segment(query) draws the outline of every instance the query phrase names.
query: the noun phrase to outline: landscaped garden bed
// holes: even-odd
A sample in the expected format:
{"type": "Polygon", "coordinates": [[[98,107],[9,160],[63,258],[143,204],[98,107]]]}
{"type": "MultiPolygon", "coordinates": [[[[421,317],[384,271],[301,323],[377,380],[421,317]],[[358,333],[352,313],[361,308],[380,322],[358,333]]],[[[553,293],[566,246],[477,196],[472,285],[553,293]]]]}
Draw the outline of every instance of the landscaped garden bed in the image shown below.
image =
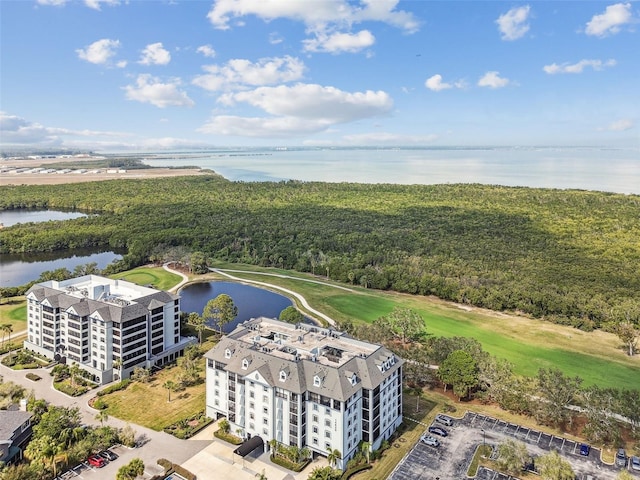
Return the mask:
{"type": "Polygon", "coordinates": [[[164,428],[164,431],[180,439],[186,439],[190,438],[198,432],[213,422],[213,419],[206,416],[203,411],[198,414],[179,421],[171,425],[164,428]]]}

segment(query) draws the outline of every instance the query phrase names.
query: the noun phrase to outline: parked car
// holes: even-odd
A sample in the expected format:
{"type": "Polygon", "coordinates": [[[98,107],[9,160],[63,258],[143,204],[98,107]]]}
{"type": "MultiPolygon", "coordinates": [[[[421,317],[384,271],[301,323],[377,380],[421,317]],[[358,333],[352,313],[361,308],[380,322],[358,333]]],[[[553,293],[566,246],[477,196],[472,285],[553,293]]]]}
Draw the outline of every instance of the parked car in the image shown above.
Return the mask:
{"type": "Polygon", "coordinates": [[[433,433],[441,436],[444,437],[448,436],[448,432],[443,428],[438,426],[430,426],[428,429],[429,433],[433,433]]]}
{"type": "Polygon", "coordinates": [[[424,443],[430,446],[437,447],[440,445],[440,442],[434,437],[430,435],[423,434],[420,440],[424,443]]]}
{"type": "Polygon", "coordinates": [[[87,460],[90,466],[100,468],[104,467],[107,463],[107,461],[103,458],[98,455],[92,455],[87,460]]]}
{"type": "Polygon", "coordinates": [[[447,426],[452,426],[453,422],[451,418],[440,414],[435,417],[435,421],[447,426]]]}
{"type": "Polygon", "coordinates": [[[118,455],[113,452],[109,450],[102,450],[104,451],[100,451],[97,455],[104,459],[108,461],[113,461],[117,459],[118,455]]]}
{"type": "Polygon", "coordinates": [[[627,459],[625,450],[623,448],[619,448],[615,459],[615,464],[620,467],[626,467],[627,459]]]}
{"type": "Polygon", "coordinates": [[[633,470],[635,470],[640,471],[640,457],[636,456],[632,456],[630,460],[630,465],[633,470]]]}
{"type": "Polygon", "coordinates": [[[586,444],[581,444],[580,447],[580,455],[585,456],[589,456],[590,450],[590,446],[586,444]]]}

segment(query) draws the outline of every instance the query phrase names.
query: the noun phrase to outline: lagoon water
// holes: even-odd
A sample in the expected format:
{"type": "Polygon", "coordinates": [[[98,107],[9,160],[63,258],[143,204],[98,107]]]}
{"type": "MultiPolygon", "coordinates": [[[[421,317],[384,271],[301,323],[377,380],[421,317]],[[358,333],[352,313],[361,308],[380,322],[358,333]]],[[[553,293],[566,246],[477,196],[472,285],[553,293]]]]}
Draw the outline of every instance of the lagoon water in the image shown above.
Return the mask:
{"type": "Polygon", "coordinates": [[[254,149],[232,149],[166,154],[146,155],[143,162],[158,167],[193,165],[210,169],[233,181],[278,181],[292,179],[306,181],[372,183],[418,184],[474,183],[513,186],[590,190],[640,195],[640,148],[615,149],[566,147],[558,148],[549,147],[533,148],[504,147],[488,148],[406,148],[350,148],[336,149],[299,148],[281,149],[270,148],[254,149]]]}
{"type": "Polygon", "coordinates": [[[263,289],[238,283],[215,281],[190,284],[180,291],[181,299],[181,310],[185,312],[195,312],[201,315],[207,302],[221,294],[229,295],[238,309],[238,315],[235,320],[224,326],[224,332],[230,332],[241,322],[261,316],[272,318],[278,318],[281,311],[293,303],[285,296],[263,289]]]}

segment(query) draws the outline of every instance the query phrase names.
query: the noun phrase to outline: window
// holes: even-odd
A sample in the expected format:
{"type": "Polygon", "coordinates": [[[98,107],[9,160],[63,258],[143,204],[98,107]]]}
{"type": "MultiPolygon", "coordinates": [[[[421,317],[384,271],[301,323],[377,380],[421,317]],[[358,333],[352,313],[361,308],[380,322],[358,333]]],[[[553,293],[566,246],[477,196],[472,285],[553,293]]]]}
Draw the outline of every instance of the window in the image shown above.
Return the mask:
{"type": "Polygon", "coordinates": [[[313,404],[313,409],[314,411],[318,411],[318,406],[317,404],[313,404]]]}
{"type": "Polygon", "coordinates": [[[255,418],[255,416],[253,412],[250,412],[249,418],[252,420],[256,419],[255,418]]]}
{"type": "Polygon", "coordinates": [[[263,428],[263,433],[264,435],[268,435],[268,430],[267,428],[263,428]]]}
{"type": "Polygon", "coordinates": [[[316,434],[318,433],[318,428],[317,426],[313,426],[312,429],[313,433],[316,434]]]}
{"type": "Polygon", "coordinates": [[[268,403],[268,398],[265,394],[265,396],[263,396],[263,403],[268,403]]]}
{"type": "Polygon", "coordinates": [[[216,389],[214,394],[216,395],[214,396],[219,396],[219,390],[216,389]]]}
{"type": "MultiPolygon", "coordinates": [[[[325,426],[330,427],[331,425],[331,421],[330,419],[326,419],[325,422],[325,426]]],[[[350,425],[350,422],[349,423],[350,425]]]]}
{"type": "Polygon", "coordinates": [[[325,448],[327,451],[331,450],[331,446],[332,447],[330,442],[326,442],[325,444],[325,448]]]}
{"type": "Polygon", "coordinates": [[[327,438],[331,438],[331,434],[330,431],[325,431],[325,437],[327,438]]]}
{"type": "Polygon", "coordinates": [[[268,420],[267,418],[263,418],[263,424],[268,425],[268,420]]]}
{"type": "Polygon", "coordinates": [[[320,387],[321,385],[321,380],[320,376],[316,375],[315,374],[313,383],[314,387],[320,387]]]}
{"type": "Polygon", "coordinates": [[[255,395],[253,391],[250,391],[249,394],[250,398],[255,398],[255,395]]]}
{"type": "Polygon", "coordinates": [[[225,358],[229,359],[230,357],[231,359],[231,354],[232,354],[231,350],[227,348],[225,351],[225,358]]]}
{"type": "Polygon", "coordinates": [[[285,371],[283,370],[281,370],[279,376],[279,380],[282,382],[286,381],[287,376],[285,371]]]}
{"type": "Polygon", "coordinates": [[[250,402],[249,406],[252,410],[253,408],[254,410],[255,406],[254,402],[250,402]]]}
{"type": "Polygon", "coordinates": [[[265,386],[263,386],[263,392],[267,392],[268,390],[269,389],[265,386]]]}
{"type": "Polygon", "coordinates": [[[318,440],[317,438],[313,438],[312,441],[312,442],[314,445],[318,445],[318,440]]]}
{"type": "Polygon", "coordinates": [[[263,407],[263,412],[264,414],[268,414],[268,409],[267,407],[263,407]]]}
{"type": "Polygon", "coordinates": [[[249,365],[249,361],[247,359],[243,359],[242,362],[242,369],[246,370],[247,369],[249,365]]]}
{"type": "Polygon", "coordinates": [[[313,415],[312,420],[317,423],[318,421],[318,417],[317,415],[313,415]]]}
{"type": "MultiPolygon", "coordinates": [[[[216,379],[214,383],[215,383],[215,386],[219,386],[219,380],[216,379]]],[[[217,374],[217,371],[216,372],[217,374]]]]}

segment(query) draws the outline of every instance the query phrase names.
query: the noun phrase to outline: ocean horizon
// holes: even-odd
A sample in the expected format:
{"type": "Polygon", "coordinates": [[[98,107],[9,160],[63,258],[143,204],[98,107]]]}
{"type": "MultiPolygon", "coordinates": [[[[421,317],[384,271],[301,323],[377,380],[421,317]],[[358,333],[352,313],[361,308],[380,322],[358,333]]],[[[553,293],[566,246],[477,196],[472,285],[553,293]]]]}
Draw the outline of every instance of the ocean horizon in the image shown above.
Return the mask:
{"type": "Polygon", "coordinates": [[[266,147],[262,148],[224,148],[207,150],[145,153],[138,153],[145,163],[154,167],[170,167],[193,166],[212,170],[231,181],[259,182],[292,180],[342,183],[442,184],[472,183],[540,188],[589,190],[627,194],[640,194],[640,148],[570,147],[443,147],[333,148],[266,147]]]}

